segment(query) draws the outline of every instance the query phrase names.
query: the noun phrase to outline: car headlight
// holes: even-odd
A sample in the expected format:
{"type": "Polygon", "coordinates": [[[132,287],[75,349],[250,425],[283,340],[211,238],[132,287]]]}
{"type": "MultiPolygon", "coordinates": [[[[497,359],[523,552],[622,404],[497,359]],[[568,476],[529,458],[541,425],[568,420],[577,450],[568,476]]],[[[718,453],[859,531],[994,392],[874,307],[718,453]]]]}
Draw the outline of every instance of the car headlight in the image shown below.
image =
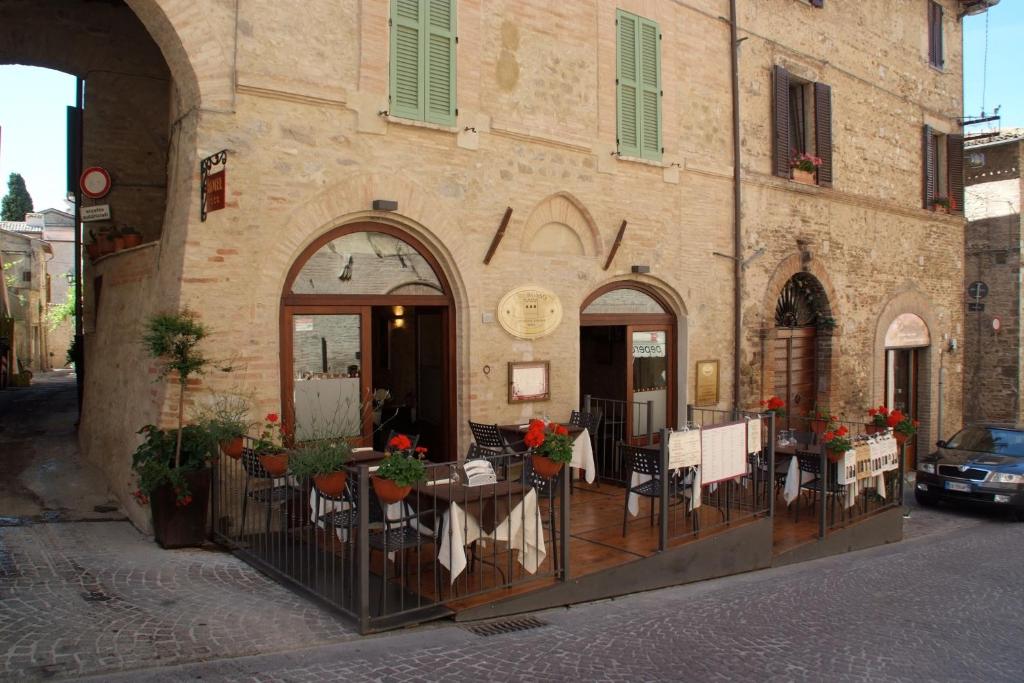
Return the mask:
{"type": "Polygon", "coordinates": [[[918,470],[927,473],[931,474],[935,474],[935,465],[931,463],[918,463],[918,470]]]}
{"type": "Polygon", "coordinates": [[[990,481],[994,483],[1019,484],[1024,483],[1024,475],[1007,473],[992,473],[990,481]]]}

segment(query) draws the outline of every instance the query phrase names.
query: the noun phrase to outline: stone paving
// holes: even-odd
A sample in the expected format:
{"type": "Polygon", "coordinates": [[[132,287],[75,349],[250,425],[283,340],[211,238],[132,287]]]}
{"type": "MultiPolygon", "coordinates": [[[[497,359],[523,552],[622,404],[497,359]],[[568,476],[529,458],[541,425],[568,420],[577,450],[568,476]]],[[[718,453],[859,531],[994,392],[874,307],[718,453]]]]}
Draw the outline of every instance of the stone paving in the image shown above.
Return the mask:
{"type": "Polygon", "coordinates": [[[349,624],[277,584],[230,555],[210,549],[162,550],[126,522],[47,523],[0,528],[0,678],[20,680],[70,676],[286,650],[356,637],[349,624]]]}
{"type": "MultiPolygon", "coordinates": [[[[1024,667],[1024,630],[1020,618],[1024,602],[1024,526],[990,516],[945,534],[925,535],[911,541],[807,563],[538,614],[547,627],[482,638],[452,624],[296,652],[237,659],[112,677],[105,680],[172,681],[202,679],[206,681],[461,681],[465,680],[592,681],[1020,681],[1024,667]]],[[[933,511],[914,511],[925,518],[933,511]]]]}

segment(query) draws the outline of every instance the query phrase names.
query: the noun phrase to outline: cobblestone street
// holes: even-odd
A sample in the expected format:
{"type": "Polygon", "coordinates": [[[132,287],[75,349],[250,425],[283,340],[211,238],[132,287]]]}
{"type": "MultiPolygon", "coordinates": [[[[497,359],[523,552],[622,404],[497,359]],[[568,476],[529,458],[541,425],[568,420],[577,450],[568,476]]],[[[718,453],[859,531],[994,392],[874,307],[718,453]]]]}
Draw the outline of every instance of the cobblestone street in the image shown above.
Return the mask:
{"type": "Polygon", "coordinates": [[[57,400],[74,386],[59,378],[12,404],[13,392],[0,393],[0,436],[27,485],[0,496],[0,505],[12,499],[31,514],[8,515],[0,527],[0,679],[37,680],[93,676],[95,681],[124,680],[312,681],[321,680],[868,680],[1019,680],[1023,661],[1019,615],[1024,599],[1024,527],[990,514],[968,510],[910,508],[903,543],[808,563],[538,614],[544,627],[483,638],[451,622],[361,639],[349,623],[280,586],[227,553],[207,549],[164,551],[113,512],[90,515],[85,503],[106,499],[105,492],[78,487],[72,507],[33,483],[56,447],[66,461],[58,466],[90,478],[89,469],[77,461],[70,429],[49,434],[45,450],[28,436],[34,422],[10,406],[57,400]]]}

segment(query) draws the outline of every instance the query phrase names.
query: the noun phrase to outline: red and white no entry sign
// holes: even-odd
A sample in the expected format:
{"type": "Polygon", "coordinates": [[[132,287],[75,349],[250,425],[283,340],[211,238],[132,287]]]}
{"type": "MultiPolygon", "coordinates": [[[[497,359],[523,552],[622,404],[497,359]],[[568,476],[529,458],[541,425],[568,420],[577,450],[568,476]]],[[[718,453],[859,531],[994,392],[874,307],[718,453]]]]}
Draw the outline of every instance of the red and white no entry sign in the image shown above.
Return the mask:
{"type": "Polygon", "coordinates": [[[80,188],[85,196],[93,199],[97,199],[106,196],[111,188],[111,180],[107,171],[100,167],[90,167],[84,170],[80,178],[80,188]]]}

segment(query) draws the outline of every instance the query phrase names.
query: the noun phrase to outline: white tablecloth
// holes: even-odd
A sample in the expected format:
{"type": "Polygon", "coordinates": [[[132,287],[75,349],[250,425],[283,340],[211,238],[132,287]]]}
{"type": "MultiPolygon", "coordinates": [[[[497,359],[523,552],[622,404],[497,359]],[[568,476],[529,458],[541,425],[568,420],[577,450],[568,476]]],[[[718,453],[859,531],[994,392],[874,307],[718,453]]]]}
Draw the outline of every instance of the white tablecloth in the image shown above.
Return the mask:
{"type": "Polygon", "coordinates": [[[584,429],[576,438],[573,444],[573,452],[570,467],[584,470],[585,481],[592,484],[596,476],[596,466],[590,436],[588,430],[584,429]]]}
{"type": "Polygon", "coordinates": [[[484,533],[477,520],[456,503],[452,503],[444,514],[443,522],[444,528],[438,553],[438,561],[449,570],[452,584],[468,565],[466,547],[474,542],[484,540],[502,541],[508,543],[510,549],[516,551],[518,562],[530,573],[535,573],[546,557],[543,523],[536,490],[531,489],[524,497],[496,527],[492,533],[484,533]]]}
{"type": "MultiPolygon", "coordinates": [[[[814,475],[807,472],[800,472],[797,457],[793,455],[790,460],[783,492],[783,497],[788,505],[799,496],[800,485],[814,479],[814,475]]],[[[875,488],[878,495],[884,499],[887,496],[884,475],[879,475],[865,481],[872,483],[867,484],[855,483],[846,486],[846,494],[845,505],[848,509],[855,504],[860,488],[875,488]]]]}

